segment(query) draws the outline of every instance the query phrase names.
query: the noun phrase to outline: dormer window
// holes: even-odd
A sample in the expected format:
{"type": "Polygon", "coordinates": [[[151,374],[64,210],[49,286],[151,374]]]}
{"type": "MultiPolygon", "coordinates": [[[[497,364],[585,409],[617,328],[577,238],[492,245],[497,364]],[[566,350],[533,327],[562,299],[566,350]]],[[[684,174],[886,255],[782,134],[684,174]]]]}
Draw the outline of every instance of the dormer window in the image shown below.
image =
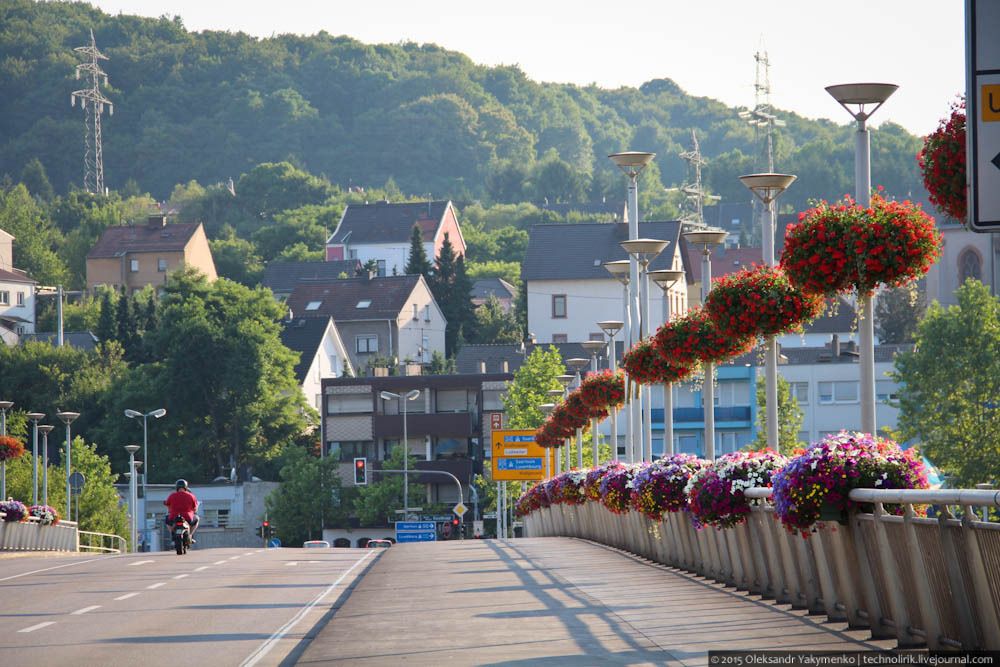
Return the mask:
{"type": "Polygon", "coordinates": [[[319,309],[322,305],[322,301],[310,301],[305,308],[306,311],[315,311],[319,309]]]}
{"type": "Polygon", "coordinates": [[[369,308],[372,303],[370,299],[365,299],[359,301],[356,306],[357,309],[365,309],[369,308]]]}

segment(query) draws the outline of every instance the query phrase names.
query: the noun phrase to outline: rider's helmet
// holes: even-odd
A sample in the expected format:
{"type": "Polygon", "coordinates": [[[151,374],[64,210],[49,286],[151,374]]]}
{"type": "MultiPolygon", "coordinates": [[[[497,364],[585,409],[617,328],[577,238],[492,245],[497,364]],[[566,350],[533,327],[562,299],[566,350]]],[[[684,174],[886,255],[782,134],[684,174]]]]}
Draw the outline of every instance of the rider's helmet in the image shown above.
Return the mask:
{"type": "Polygon", "coordinates": [[[189,485],[185,479],[178,479],[175,484],[176,490],[187,489],[189,485]]]}

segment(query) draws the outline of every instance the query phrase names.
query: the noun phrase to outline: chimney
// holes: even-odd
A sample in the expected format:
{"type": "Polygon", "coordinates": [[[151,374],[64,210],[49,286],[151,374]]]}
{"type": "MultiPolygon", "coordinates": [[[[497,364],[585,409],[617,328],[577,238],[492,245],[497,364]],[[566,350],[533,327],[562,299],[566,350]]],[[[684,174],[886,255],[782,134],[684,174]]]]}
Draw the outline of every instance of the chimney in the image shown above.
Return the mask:
{"type": "Polygon", "coordinates": [[[161,228],[166,226],[167,222],[167,216],[164,214],[156,214],[154,215],[149,215],[147,221],[147,227],[151,229],[156,229],[161,228]]]}
{"type": "Polygon", "coordinates": [[[831,340],[831,352],[834,359],[838,359],[841,354],[841,350],[839,336],[838,334],[834,333],[831,340]]]}

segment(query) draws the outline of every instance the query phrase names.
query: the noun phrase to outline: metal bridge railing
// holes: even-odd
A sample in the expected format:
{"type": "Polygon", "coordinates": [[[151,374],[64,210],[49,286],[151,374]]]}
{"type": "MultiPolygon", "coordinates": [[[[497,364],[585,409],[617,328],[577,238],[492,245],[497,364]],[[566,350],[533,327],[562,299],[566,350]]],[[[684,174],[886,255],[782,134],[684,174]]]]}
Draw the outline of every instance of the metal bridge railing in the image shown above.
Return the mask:
{"type": "Polygon", "coordinates": [[[122,553],[127,553],[127,542],[124,537],[112,534],[87,531],[78,531],[78,551],[83,551],[115,554],[122,553]]]}

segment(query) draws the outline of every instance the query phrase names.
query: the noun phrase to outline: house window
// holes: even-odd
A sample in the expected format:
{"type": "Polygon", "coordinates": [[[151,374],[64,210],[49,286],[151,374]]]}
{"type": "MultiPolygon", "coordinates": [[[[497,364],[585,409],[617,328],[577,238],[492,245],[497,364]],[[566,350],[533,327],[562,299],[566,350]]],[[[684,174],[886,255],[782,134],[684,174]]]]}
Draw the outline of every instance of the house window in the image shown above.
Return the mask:
{"type": "Polygon", "coordinates": [[[808,389],[809,385],[808,382],[789,382],[790,395],[797,400],[799,404],[808,404],[809,401],[808,396],[808,389]]]}
{"type": "Polygon", "coordinates": [[[377,260],[377,273],[378,277],[386,277],[386,260],[377,260]]]}
{"type": "Polygon", "coordinates": [[[425,305],[425,322],[430,322],[431,320],[431,316],[430,305],[428,304],[429,305],[425,305]]]}
{"type": "Polygon", "coordinates": [[[377,335],[363,335],[356,337],[356,352],[360,354],[373,353],[378,353],[378,339],[377,335]]]}
{"type": "Polygon", "coordinates": [[[469,445],[467,440],[455,438],[440,438],[433,447],[434,459],[438,460],[447,459],[465,459],[469,458],[469,445]]]}
{"type": "Polygon", "coordinates": [[[552,318],[567,318],[567,299],[566,295],[552,295],[552,318]]]}
{"type": "Polygon", "coordinates": [[[967,248],[961,254],[959,258],[959,277],[961,284],[970,278],[977,280],[981,280],[982,270],[982,262],[978,252],[971,248],[967,248]]]}
{"type": "Polygon", "coordinates": [[[415,321],[419,319],[418,310],[418,305],[414,303],[415,304],[412,304],[413,315],[412,319],[415,321]]]}
{"type": "Polygon", "coordinates": [[[329,454],[341,462],[352,463],[354,458],[368,456],[368,441],[335,441],[330,443],[329,454]]]}
{"type": "Polygon", "coordinates": [[[736,432],[724,431],[716,432],[716,453],[719,454],[734,452],[738,449],[737,443],[738,441],[736,432]]]}
{"type": "Polygon", "coordinates": [[[139,260],[137,259],[133,259],[131,260],[130,261],[130,271],[134,273],[139,271],[139,260]]]}
{"type": "Polygon", "coordinates": [[[329,357],[329,365],[331,373],[335,376],[337,376],[338,370],[338,358],[336,354],[330,354],[329,357]]]}
{"type": "Polygon", "coordinates": [[[25,293],[19,291],[16,295],[16,305],[22,308],[25,304],[25,293]]]}
{"type": "Polygon", "coordinates": [[[10,305],[10,292],[5,290],[0,290],[0,305],[10,305]]]}
{"type": "Polygon", "coordinates": [[[589,332],[589,340],[594,341],[599,341],[604,342],[604,334],[600,332],[589,332]]]}
{"type": "Polygon", "coordinates": [[[157,258],[157,268],[158,272],[166,272],[168,264],[167,260],[162,258],[157,258]]]}
{"type": "Polygon", "coordinates": [[[857,381],[830,381],[818,383],[819,404],[835,404],[858,403],[858,397],[859,385],[857,381]]]}
{"type": "Polygon", "coordinates": [[[552,343],[568,343],[568,338],[567,334],[552,334],[552,343]]]}
{"type": "Polygon", "coordinates": [[[329,395],[327,401],[327,410],[328,414],[373,413],[373,403],[371,395],[367,394],[357,394],[329,395]]]}
{"type": "Polygon", "coordinates": [[[306,304],[305,311],[315,311],[319,309],[322,303],[321,301],[311,301],[306,304]]]}
{"type": "Polygon", "coordinates": [[[464,390],[440,390],[436,392],[436,405],[438,413],[455,412],[469,412],[469,400],[468,391],[464,390]]]}
{"type": "Polygon", "coordinates": [[[876,396],[878,401],[883,402],[898,400],[898,386],[893,382],[889,380],[876,380],[876,396]]]}

